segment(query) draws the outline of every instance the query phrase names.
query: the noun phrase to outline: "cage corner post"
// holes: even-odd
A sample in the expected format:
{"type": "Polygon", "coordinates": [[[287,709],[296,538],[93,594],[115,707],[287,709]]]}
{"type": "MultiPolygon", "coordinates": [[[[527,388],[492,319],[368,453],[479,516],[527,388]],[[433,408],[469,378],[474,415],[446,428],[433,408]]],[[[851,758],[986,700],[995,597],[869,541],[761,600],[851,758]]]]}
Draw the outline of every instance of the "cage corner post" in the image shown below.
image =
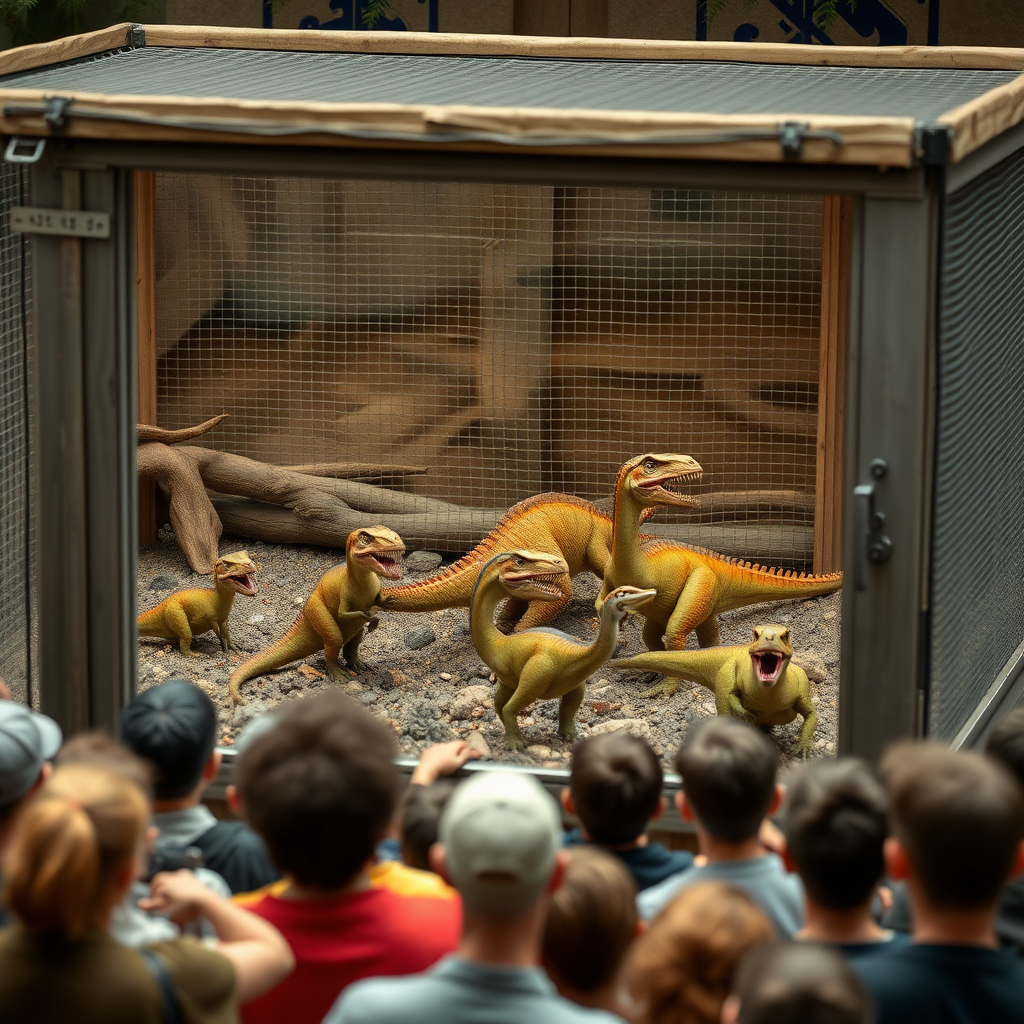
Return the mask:
{"type": "Polygon", "coordinates": [[[818,575],[842,570],[843,446],[847,334],[849,298],[850,244],[853,210],[852,196],[826,195],[823,199],[821,279],[821,334],[818,385],[813,570],[818,575]]]}

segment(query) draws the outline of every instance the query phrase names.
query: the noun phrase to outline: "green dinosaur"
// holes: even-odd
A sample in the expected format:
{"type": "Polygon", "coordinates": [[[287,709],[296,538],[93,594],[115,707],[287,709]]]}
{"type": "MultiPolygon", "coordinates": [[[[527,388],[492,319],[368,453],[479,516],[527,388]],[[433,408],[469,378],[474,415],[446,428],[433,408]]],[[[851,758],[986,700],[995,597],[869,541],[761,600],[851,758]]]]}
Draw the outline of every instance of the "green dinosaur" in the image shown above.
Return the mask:
{"type": "MultiPolygon", "coordinates": [[[[658,596],[641,611],[646,620],[642,636],[649,650],[684,650],[688,635],[694,631],[702,648],[718,645],[720,637],[717,615],[725,611],[766,601],[802,599],[834,591],[842,585],[842,572],[817,576],[764,567],[662,539],[645,539],[637,533],[644,510],[659,505],[692,507],[696,500],[673,489],[700,476],[700,468],[686,455],[648,453],[625,462],[616,481],[611,553],[605,568],[602,595],[622,585],[656,589],[658,596]]],[[[668,695],[676,690],[679,682],[668,678],[648,694],[661,693],[668,695]]]]}
{"type": "Polygon", "coordinates": [[[481,569],[470,603],[471,632],[476,650],[496,675],[495,711],[505,727],[510,750],[522,750],[527,744],[518,726],[517,716],[537,700],[560,698],[558,735],[567,741],[575,738],[577,731],[575,716],[583,700],[585,680],[610,658],[618,638],[619,626],[628,613],[655,597],[653,592],[625,586],[608,595],[600,610],[600,625],[597,635],[589,645],[561,631],[545,627],[528,629],[507,637],[493,621],[498,604],[507,596],[529,601],[560,602],[569,583],[569,567],[564,559],[551,554],[527,550],[515,550],[494,555],[481,569]]]}
{"type": "Polygon", "coordinates": [[[191,639],[212,630],[219,638],[222,649],[225,655],[231,647],[228,619],[236,593],[251,597],[257,592],[252,576],[258,569],[245,550],[219,557],[213,566],[214,588],[193,588],[173,593],[153,608],[139,615],[137,622],[139,636],[178,640],[181,655],[202,658],[202,653],[191,650],[191,639]]]}
{"type": "Polygon", "coordinates": [[[338,659],[343,656],[352,676],[368,667],[358,658],[358,648],[364,632],[376,628],[377,620],[372,611],[380,591],[380,576],[391,579],[399,577],[405,546],[399,535],[382,525],[355,530],[347,537],[345,562],[328,570],[321,578],[296,621],[283,637],[267,650],[246,661],[232,673],[229,682],[229,691],[236,704],[244,703],[239,690],[241,684],[255,677],[275,670],[323,650],[330,678],[337,681],[346,677],[338,659]]]}
{"type": "Polygon", "coordinates": [[[817,717],[807,676],[799,666],[790,663],[793,654],[788,627],[767,623],[753,627],[754,640],[750,645],[725,646],[699,650],[646,652],[629,658],[613,660],[610,666],[618,668],[653,670],[699,683],[714,692],[717,714],[729,714],[761,727],[788,724],[799,714],[804,717],[797,748],[801,756],[806,757],[811,750],[817,717]]]}

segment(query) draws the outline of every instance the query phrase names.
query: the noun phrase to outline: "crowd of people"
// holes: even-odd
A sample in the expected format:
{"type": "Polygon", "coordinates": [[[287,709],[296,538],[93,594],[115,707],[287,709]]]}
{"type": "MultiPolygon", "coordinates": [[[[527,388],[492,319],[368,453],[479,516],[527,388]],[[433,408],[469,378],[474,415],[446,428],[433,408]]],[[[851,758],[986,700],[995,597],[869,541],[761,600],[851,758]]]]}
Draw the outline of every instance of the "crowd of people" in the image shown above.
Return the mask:
{"type": "Polygon", "coordinates": [[[622,731],[578,741],[560,805],[529,772],[495,769],[459,775],[472,752],[459,740],[427,749],[402,794],[392,730],[339,692],[290,702],[243,731],[226,797],[238,820],[217,820],[202,799],[220,769],[216,712],[204,692],[183,679],[146,689],[125,708],[118,740],[94,733],[64,739],[54,722],[13,701],[0,700],[0,1016],[3,1023],[356,1024],[601,1024],[1001,1024],[1024,1019],[1024,709],[1011,713],[990,733],[985,753],[954,752],[934,742],[897,744],[876,767],[849,757],[801,765],[779,786],[777,749],[760,731],[732,717],[711,718],[688,730],[673,760],[682,780],[676,808],[697,834],[697,853],[668,849],[647,835],[667,806],[661,762],[645,741],[622,731]]]}

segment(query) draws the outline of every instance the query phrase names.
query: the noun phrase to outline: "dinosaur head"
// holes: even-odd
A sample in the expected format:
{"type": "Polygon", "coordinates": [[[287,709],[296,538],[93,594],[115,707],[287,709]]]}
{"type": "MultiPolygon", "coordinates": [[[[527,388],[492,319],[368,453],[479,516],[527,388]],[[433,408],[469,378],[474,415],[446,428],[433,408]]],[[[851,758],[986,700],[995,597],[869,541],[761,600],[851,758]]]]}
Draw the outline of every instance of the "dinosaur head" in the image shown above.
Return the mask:
{"type": "Polygon", "coordinates": [[[397,533],[383,526],[372,526],[355,530],[349,535],[346,546],[346,560],[349,565],[357,565],[386,579],[398,579],[401,573],[401,562],[405,549],[405,544],[397,533]]]}
{"type": "Polygon", "coordinates": [[[214,572],[215,582],[245,596],[255,596],[257,592],[253,578],[253,574],[257,571],[257,567],[250,559],[247,551],[239,551],[220,557],[214,565],[214,572]]]}
{"type": "Polygon", "coordinates": [[[633,586],[623,585],[611,591],[606,597],[601,607],[600,615],[610,614],[619,622],[623,621],[627,615],[637,611],[656,597],[657,591],[653,589],[644,590],[633,586]]]}
{"type": "Polygon", "coordinates": [[[498,576],[501,584],[510,595],[525,600],[560,600],[568,591],[570,581],[568,565],[563,558],[547,553],[522,549],[507,552],[497,558],[500,562],[498,576]]]}
{"type": "Polygon", "coordinates": [[[699,499],[679,489],[700,482],[703,470],[699,463],[688,455],[673,453],[648,453],[630,460],[623,465],[619,475],[620,485],[641,505],[645,507],[664,505],[687,507],[699,507],[699,499]]]}
{"type": "Polygon", "coordinates": [[[775,624],[753,626],[754,639],[748,648],[753,668],[757,678],[762,687],[769,688],[776,684],[794,653],[790,641],[789,627],[775,624]]]}

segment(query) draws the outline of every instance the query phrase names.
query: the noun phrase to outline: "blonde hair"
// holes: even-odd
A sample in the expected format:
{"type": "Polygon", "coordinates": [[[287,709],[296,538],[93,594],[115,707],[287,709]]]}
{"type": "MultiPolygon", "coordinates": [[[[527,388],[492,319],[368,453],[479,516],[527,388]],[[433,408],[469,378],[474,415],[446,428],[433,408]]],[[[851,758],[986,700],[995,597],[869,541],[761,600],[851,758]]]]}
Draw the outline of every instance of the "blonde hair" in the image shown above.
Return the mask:
{"type": "Polygon", "coordinates": [[[588,848],[572,849],[562,883],[550,899],[542,942],[542,962],[554,979],[582,993],[594,992],[617,975],[636,932],[637,918],[635,902],[637,890],[634,880],[621,861],[604,851],[588,848]]]}
{"type": "Polygon", "coordinates": [[[9,910],[31,931],[74,939],[79,938],[111,901],[118,873],[134,860],[148,821],[149,807],[137,785],[117,772],[97,765],[76,764],[57,769],[23,813],[4,857],[5,899],[9,910]]]}
{"type": "Polygon", "coordinates": [[[738,963],[749,950],[773,939],[771,922],[744,892],[718,882],[706,882],[684,888],[663,910],[637,942],[628,969],[629,990],[641,1008],[641,1024],[717,1024],[738,963]]]}

